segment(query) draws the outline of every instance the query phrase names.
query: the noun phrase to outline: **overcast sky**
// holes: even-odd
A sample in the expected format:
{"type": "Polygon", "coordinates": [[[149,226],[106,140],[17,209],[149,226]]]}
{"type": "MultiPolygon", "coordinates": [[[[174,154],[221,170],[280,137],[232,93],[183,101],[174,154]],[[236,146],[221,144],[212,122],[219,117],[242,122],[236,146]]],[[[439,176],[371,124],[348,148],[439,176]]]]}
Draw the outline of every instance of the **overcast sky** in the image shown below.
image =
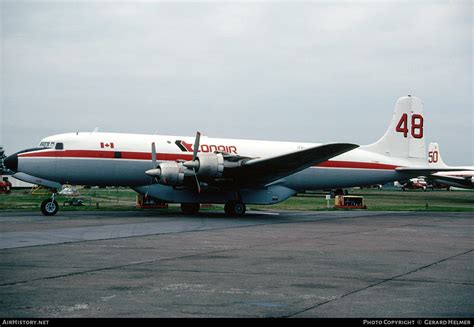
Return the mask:
{"type": "Polygon", "coordinates": [[[192,135],[198,130],[211,137],[220,137],[316,142],[347,141],[364,145],[377,140],[387,129],[397,98],[411,93],[424,100],[426,141],[438,140],[445,162],[454,165],[473,165],[472,17],[473,13],[471,1],[428,1],[354,2],[338,1],[300,2],[131,2],[57,1],[52,2],[1,0],[1,85],[0,144],[10,153],[36,145],[45,136],[66,132],[90,131],[99,126],[100,131],[192,135]]]}

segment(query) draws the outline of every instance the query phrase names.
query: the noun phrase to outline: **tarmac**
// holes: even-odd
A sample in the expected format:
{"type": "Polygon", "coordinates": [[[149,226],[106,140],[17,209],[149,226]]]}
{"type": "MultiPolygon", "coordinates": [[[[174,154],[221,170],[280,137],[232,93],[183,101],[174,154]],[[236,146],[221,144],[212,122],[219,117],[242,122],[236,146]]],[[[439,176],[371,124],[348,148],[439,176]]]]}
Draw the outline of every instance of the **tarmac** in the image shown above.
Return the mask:
{"type": "Polygon", "coordinates": [[[54,217],[45,217],[35,212],[0,212],[0,317],[22,318],[47,317],[234,317],[371,317],[375,318],[404,317],[472,317],[474,312],[474,213],[336,211],[308,212],[250,212],[243,218],[229,218],[218,212],[206,212],[194,217],[165,211],[95,212],[63,212],[54,217]]]}

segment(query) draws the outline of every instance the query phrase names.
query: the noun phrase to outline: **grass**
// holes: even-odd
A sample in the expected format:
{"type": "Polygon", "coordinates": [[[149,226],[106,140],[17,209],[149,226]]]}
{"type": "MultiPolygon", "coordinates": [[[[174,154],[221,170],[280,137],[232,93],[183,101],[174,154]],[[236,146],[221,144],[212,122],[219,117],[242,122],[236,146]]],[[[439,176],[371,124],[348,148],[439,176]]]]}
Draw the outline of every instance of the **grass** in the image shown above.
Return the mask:
{"type": "MultiPolygon", "coordinates": [[[[135,209],[136,197],[137,193],[130,189],[124,188],[89,189],[78,188],[79,195],[75,196],[67,196],[59,195],[56,199],[60,205],[62,210],[121,210],[125,209],[130,210],[135,209]],[[84,206],[64,206],[65,201],[74,197],[82,199],[84,206]]],[[[45,193],[33,194],[29,190],[14,190],[8,195],[0,194],[0,210],[28,210],[39,209],[42,201],[50,197],[50,193],[45,193]]]]}
{"type": "MultiPolygon", "coordinates": [[[[417,190],[412,190],[404,192],[400,190],[385,190],[366,189],[362,190],[354,190],[350,191],[350,195],[358,195],[363,196],[368,211],[443,211],[447,212],[460,211],[474,212],[474,191],[454,191],[450,192],[437,190],[424,192],[417,190]]],[[[328,210],[325,195],[321,193],[312,193],[308,194],[301,194],[281,203],[271,206],[251,206],[258,210],[272,209],[279,210],[301,210],[305,211],[312,210],[328,210]]],[[[342,210],[340,209],[334,209],[334,199],[330,199],[330,210],[342,210]]]]}
{"type": "MultiPolygon", "coordinates": [[[[474,212],[474,191],[431,191],[423,192],[419,190],[412,190],[404,192],[397,190],[386,190],[365,189],[349,191],[351,195],[360,195],[364,197],[365,203],[370,211],[443,211],[448,212],[461,211],[474,212]]],[[[57,200],[63,210],[67,211],[124,210],[142,210],[135,207],[137,193],[127,188],[87,189],[78,188],[80,195],[75,197],[83,199],[84,206],[63,206],[64,201],[71,198],[70,196],[58,196],[57,200]]],[[[308,193],[295,196],[281,203],[269,206],[259,205],[248,205],[249,209],[256,210],[295,210],[299,211],[320,210],[333,210],[334,199],[330,199],[330,209],[326,208],[325,193],[308,193]]],[[[14,190],[10,195],[0,194],[0,210],[11,210],[37,211],[42,201],[50,196],[46,194],[36,195],[27,190],[14,190]]],[[[207,209],[221,209],[222,205],[212,206],[207,209]]],[[[179,210],[177,205],[170,205],[170,210],[179,210]]]]}

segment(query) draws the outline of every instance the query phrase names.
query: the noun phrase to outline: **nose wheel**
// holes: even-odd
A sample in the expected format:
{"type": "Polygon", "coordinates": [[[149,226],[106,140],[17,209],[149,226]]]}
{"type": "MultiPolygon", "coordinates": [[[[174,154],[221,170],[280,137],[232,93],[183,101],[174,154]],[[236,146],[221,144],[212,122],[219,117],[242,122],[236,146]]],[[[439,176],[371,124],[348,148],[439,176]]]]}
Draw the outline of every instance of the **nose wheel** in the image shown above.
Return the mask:
{"type": "Polygon", "coordinates": [[[53,216],[58,212],[59,208],[58,202],[52,198],[51,198],[43,201],[41,205],[41,212],[46,216],[53,216]]]}

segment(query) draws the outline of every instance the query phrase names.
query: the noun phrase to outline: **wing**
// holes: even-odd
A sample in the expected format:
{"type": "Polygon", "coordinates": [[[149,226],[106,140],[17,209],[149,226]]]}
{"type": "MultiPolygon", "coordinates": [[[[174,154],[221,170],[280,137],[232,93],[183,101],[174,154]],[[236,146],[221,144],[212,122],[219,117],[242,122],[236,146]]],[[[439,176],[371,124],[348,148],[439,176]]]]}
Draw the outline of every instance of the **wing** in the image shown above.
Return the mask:
{"type": "Polygon", "coordinates": [[[448,176],[436,175],[432,175],[429,177],[438,180],[452,183],[456,183],[460,185],[467,186],[472,186],[472,182],[471,178],[461,177],[448,176]]]}
{"type": "Polygon", "coordinates": [[[415,176],[424,176],[434,174],[440,172],[462,171],[466,171],[466,168],[442,168],[422,167],[418,168],[406,167],[398,167],[395,171],[402,173],[415,176]]]}
{"type": "Polygon", "coordinates": [[[327,144],[289,153],[267,158],[258,158],[246,160],[238,167],[234,168],[233,174],[235,183],[240,186],[257,185],[265,185],[272,182],[305,169],[311,166],[322,163],[334,157],[359,147],[358,145],[345,143],[334,143],[332,144],[327,144]]]}

